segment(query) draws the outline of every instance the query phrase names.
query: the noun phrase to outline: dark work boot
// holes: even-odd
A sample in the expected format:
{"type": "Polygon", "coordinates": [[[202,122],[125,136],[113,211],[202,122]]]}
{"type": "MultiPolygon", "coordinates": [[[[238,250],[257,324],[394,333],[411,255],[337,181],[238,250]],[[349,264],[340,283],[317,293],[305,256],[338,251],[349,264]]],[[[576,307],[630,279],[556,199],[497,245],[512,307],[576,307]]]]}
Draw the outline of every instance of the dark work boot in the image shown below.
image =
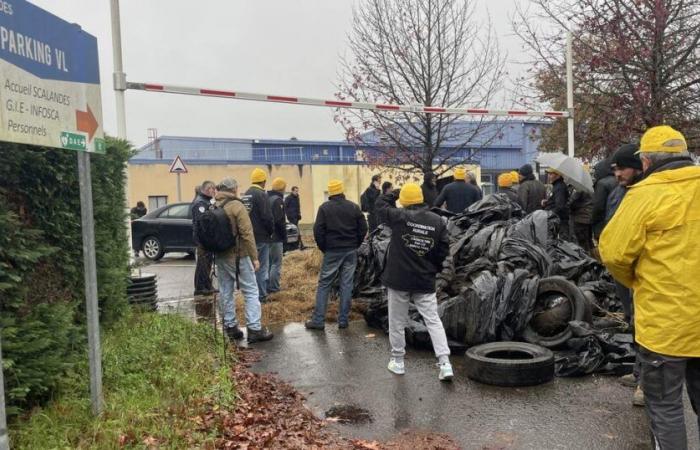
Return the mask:
{"type": "Polygon", "coordinates": [[[234,341],[242,339],[244,337],[244,333],[240,330],[238,326],[234,326],[232,327],[227,327],[225,328],[225,332],[230,341],[234,341]]]}
{"type": "Polygon", "coordinates": [[[252,330],[249,328],[247,329],[248,333],[247,341],[249,344],[257,342],[267,341],[273,339],[273,333],[268,330],[270,329],[263,327],[259,330],[252,330]]]}
{"type": "Polygon", "coordinates": [[[305,323],[305,327],[306,329],[317,330],[324,330],[325,326],[325,324],[323,323],[319,324],[313,321],[314,320],[310,320],[305,323]]]}

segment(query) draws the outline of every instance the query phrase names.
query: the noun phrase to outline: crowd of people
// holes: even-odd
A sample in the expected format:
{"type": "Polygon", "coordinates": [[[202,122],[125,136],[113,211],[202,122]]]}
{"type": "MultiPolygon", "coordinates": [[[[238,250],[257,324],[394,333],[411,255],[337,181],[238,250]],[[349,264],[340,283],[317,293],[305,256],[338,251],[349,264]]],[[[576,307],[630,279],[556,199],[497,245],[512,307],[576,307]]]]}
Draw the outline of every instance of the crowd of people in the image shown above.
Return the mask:
{"type": "MultiPolygon", "coordinates": [[[[574,241],[601,259],[617,282],[617,294],[623,304],[626,319],[633,323],[639,357],[633,373],[622,381],[637,388],[635,403],[646,405],[656,443],[660,449],[682,449],[687,447],[682,391],[684,384],[696,415],[700,407],[700,279],[694,272],[700,265],[700,168],[694,164],[682,134],[666,125],[648,129],[638,144],[626,144],[594,167],[594,194],[573,189],[559,171],[547,169],[548,187],[538,180],[531,164],[498,176],[498,191],[520,205],[527,214],[542,208],[553,212],[560,219],[560,237],[574,241]]],[[[388,370],[397,375],[405,374],[405,334],[409,303],[413,303],[425,322],[439,366],[438,379],[449,382],[454,376],[444,328],[437,312],[435,280],[449,251],[446,221],[431,208],[438,207],[459,214],[484,196],[473,174],[458,166],[451,182],[438,193],[433,174],[425,174],[422,185],[407,183],[397,189],[376,174],[357,205],[346,198],[342,180],[330,180],[327,187],[328,199],[318,209],[313,228],[314,239],[323,256],[312,315],[304,325],[310,330],[324,330],[328,300],[334,283],[338,282],[340,305],[337,322],[339,329],[348,327],[357,252],[369,232],[383,224],[393,230],[382,280],[388,295],[390,356],[388,370]]],[[[225,332],[232,341],[243,339],[234,308],[234,290],[238,287],[244,296],[248,343],[272,339],[272,333],[261,324],[261,305],[270,293],[279,292],[286,219],[297,225],[301,219],[298,187],[285,198],[286,182],[276,177],[266,192],[267,174],[258,168],[251,173],[251,186],[243,193],[236,180],[227,177],[217,185],[206,180],[192,204],[195,240],[201,218],[213,205],[224,211],[236,243],[230,248],[211,255],[205,248],[197,247],[196,293],[215,291],[208,277],[212,261],[216,262],[225,332]]]]}

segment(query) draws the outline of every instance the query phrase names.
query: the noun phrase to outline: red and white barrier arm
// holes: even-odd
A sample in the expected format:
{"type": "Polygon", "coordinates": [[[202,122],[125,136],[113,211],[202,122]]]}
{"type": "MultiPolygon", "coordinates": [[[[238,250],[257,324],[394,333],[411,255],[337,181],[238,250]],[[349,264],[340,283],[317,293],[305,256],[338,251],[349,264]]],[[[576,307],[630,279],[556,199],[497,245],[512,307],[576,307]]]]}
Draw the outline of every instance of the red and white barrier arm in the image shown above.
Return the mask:
{"type": "Polygon", "coordinates": [[[340,108],[421,113],[465,115],[500,116],[545,117],[558,118],[564,118],[569,117],[569,113],[565,111],[502,110],[470,108],[447,108],[431,106],[411,105],[379,104],[356,102],[273,95],[221,90],[157,84],[127,82],[127,89],[200,96],[205,96],[256,101],[294,104],[340,108]]]}

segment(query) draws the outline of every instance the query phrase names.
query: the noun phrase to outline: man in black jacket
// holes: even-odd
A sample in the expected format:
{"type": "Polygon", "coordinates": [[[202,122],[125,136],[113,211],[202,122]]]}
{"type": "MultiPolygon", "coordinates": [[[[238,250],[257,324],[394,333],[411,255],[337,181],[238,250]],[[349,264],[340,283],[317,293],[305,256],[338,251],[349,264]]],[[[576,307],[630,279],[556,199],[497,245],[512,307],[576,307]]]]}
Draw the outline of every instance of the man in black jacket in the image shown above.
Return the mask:
{"type": "Polygon", "coordinates": [[[241,198],[249,213],[252,224],[260,264],[260,268],[256,273],[260,302],[264,304],[267,300],[267,284],[269,272],[269,256],[271,237],[274,230],[272,213],[270,207],[268,196],[264,188],[266,184],[267,176],[266,172],[256,167],[251,174],[251,186],[241,198]]]}
{"type": "Polygon", "coordinates": [[[518,190],[518,194],[521,206],[526,213],[529,214],[537,210],[542,209],[542,202],[546,197],[546,190],[544,184],[535,178],[533,167],[529,164],[524,164],[518,171],[520,183],[518,190]]]}
{"type": "Polygon", "coordinates": [[[328,298],[333,281],[339,276],[340,280],[340,307],[338,321],[339,328],[347,328],[352,298],[354,274],[357,262],[357,249],[363,241],[367,232],[367,223],[358,205],[345,199],[343,183],[338,180],[331,180],[328,185],[329,200],[323,203],[319,208],[314,226],[314,236],[319,249],[324,253],[316,295],[316,302],[312,317],[305,325],[307,329],[324,329],[326,311],[328,298]]]}
{"type": "Polygon", "coordinates": [[[440,208],[446,203],[446,209],[454,213],[461,213],[470,206],[481,199],[482,193],[478,187],[470,183],[465,181],[466,177],[466,169],[459,167],[454,170],[454,181],[444,187],[442,191],[436,200],[434,206],[440,208]]]}
{"type": "Polygon", "coordinates": [[[272,190],[267,191],[273,219],[274,230],[271,239],[269,261],[269,271],[267,289],[268,294],[280,291],[280,280],[283,256],[284,243],[286,240],[286,222],[283,197],[286,187],[286,181],[279,177],[272,180],[272,190]]]}
{"type": "Polygon", "coordinates": [[[303,251],[305,247],[302,241],[301,232],[299,228],[299,222],[302,218],[301,213],[299,193],[299,189],[296,185],[291,188],[291,193],[285,198],[284,203],[285,213],[289,222],[297,226],[298,231],[299,249],[303,251]]]}
{"type": "Polygon", "coordinates": [[[198,194],[191,205],[191,210],[193,230],[193,241],[197,247],[196,252],[196,267],[194,277],[194,295],[207,295],[216,292],[212,285],[211,272],[213,260],[213,254],[205,250],[198,242],[197,233],[201,214],[205,212],[212,204],[213,199],[216,194],[216,186],[214,182],[206,180],[202,183],[198,190],[198,194]]]}
{"type": "Polygon", "coordinates": [[[552,185],[552,194],[547,200],[543,201],[544,209],[553,211],[560,218],[560,227],[559,234],[562,239],[567,240],[571,240],[570,236],[569,221],[569,193],[568,188],[561,174],[553,169],[547,169],[549,183],[552,185]]]}
{"type": "Polygon", "coordinates": [[[409,303],[413,302],[422,317],[427,328],[440,369],[438,378],[442,381],[452,381],[453,372],[449,359],[450,352],[444,328],[438,315],[435,282],[436,274],[441,271],[443,263],[449,252],[449,242],[446,226],[441,217],[430,211],[424,201],[421,188],[417,184],[409,183],[402,187],[399,196],[399,201],[404,208],[397,209],[390,206],[395,197],[391,194],[382,196],[377,202],[377,210],[380,220],[384,221],[392,228],[392,235],[388,250],[385,268],[381,278],[382,282],[388,289],[389,331],[391,354],[388,370],[399,375],[404,375],[405,329],[408,324],[409,303]]]}
{"type": "Polygon", "coordinates": [[[375,212],[375,205],[376,199],[382,194],[380,189],[382,182],[381,175],[376,174],[372,177],[372,181],[370,185],[361,196],[360,200],[362,212],[369,213],[367,218],[369,225],[369,232],[374,231],[378,225],[378,224],[375,212]]]}

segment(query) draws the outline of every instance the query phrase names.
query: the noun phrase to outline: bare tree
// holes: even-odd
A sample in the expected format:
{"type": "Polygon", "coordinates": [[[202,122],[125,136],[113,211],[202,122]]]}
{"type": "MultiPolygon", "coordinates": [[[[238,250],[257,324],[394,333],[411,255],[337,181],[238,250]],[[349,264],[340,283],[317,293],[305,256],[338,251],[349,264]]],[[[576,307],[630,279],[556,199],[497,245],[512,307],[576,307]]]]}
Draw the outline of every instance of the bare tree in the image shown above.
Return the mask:
{"type": "MultiPolygon", "coordinates": [[[[527,81],[536,93],[532,100],[548,103],[553,107],[563,107],[565,103],[564,38],[566,29],[570,29],[574,36],[577,153],[583,156],[605,156],[622,143],[635,140],[647,127],[667,123],[685,131],[691,140],[699,138],[698,114],[700,110],[700,3],[696,0],[530,0],[535,10],[520,10],[514,21],[515,29],[532,56],[533,71],[527,81]]],[[[563,147],[566,139],[564,124],[557,124],[544,133],[545,146],[563,147]]]]}
{"type": "MultiPolygon", "coordinates": [[[[354,9],[353,29],[349,38],[351,57],[342,59],[338,99],[376,103],[410,104],[452,107],[486,107],[501,87],[505,75],[504,60],[490,23],[480,24],[475,21],[474,1],[466,0],[365,0],[354,9]]],[[[469,160],[475,149],[487,144],[498,135],[498,131],[486,126],[485,119],[465,123],[459,116],[360,110],[339,110],[335,118],[343,126],[350,141],[359,144],[372,144],[372,150],[366,154],[370,164],[394,168],[406,174],[417,170],[427,173],[435,171],[439,175],[469,160]]]]}

